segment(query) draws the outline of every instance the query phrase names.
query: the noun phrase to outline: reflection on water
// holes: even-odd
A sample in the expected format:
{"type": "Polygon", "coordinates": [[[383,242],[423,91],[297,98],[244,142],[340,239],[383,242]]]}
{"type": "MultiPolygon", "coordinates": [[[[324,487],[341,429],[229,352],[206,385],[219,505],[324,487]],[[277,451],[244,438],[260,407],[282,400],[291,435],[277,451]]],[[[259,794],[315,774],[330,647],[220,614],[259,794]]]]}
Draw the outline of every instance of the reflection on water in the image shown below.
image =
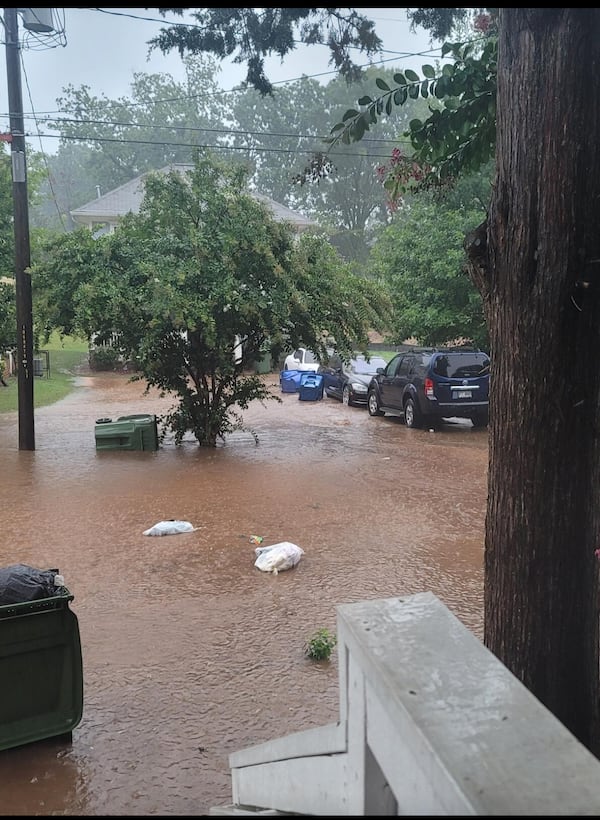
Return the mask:
{"type": "Polygon", "coordinates": [[[94,420],[142,412],[161,414],[172,404],[118,374],[78,378],[75,393],[56,405],[35,411],[36,451],[18,452],[17,414],[0,415],[0,441],[4,463],[0,481],[4,510],[0,566],[21,562],[41,568],[59,567],[72,594],[81,634],[84,672],[84,713],[70,745],[58,739],[0,752],[0,803],[3,815],[90,815],[201,814],[232,799],[227,755],[246,746],[338,719],[337,655],[328,663],[314,663],[303,656],[304,641],[320,627],[336,630],[336,604],[431,590],[480,638],[482,630],[482,562],[487,460],[487,433],[459,422],[434,433],[407,429],[395,418],[370,418],[366,410],[345,407],[337,401],[300,402],[295,394],[281,394],[282,402],[251,407],[243,417],[260,438],[257,446],[250,432],[238,432],[216,449],[204,449],[187,439],[179,449],[169,439],[155,452],[95,452],[94,420]],[[255,569],[251,534],[263,535],[265,545],[287,540],[300,545],[306,554],[295,569],[272,576],[255,569]],[[186,519],[199,528],[193,533],[153,538],[141,535],[151,525],[168,518],[186,519]]]}

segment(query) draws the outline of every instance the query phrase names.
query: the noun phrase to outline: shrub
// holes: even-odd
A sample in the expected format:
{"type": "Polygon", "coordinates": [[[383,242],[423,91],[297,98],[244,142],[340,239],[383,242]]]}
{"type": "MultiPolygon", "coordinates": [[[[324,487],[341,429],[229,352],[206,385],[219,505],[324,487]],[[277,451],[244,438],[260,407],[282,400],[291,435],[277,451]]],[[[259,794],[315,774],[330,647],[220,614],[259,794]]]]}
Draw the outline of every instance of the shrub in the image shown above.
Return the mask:
{"type": "Polygon", "coordinates": [[[337,637],[324,627],[318,630],[309,638],[304,647],[306,656],[314,660],[328,660],[337,642],[337,637]]]}
{"type": "Polygon", "coordinates": [[[97,371],[110,371],[115,370],[120,363],[120,356],[119,352],[116,348],[109,346],[96,348],[90,351],[89,357],[90,369],[97,371]]]}

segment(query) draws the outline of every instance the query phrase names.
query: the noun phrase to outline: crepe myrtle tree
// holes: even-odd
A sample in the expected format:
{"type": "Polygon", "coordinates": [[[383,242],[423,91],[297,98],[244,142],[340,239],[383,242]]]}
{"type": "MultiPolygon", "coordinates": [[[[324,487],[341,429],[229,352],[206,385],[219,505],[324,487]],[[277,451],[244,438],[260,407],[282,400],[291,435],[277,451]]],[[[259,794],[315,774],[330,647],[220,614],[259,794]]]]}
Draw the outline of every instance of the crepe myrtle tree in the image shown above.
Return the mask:
{"type": "Polygon", "coordinates": [[[46,248],[43,260],[33,269],[34,292],[46,333],[55,328],[64,333],[76,332],[102,339],[116,332],[124,356],[136,356],[138,369],[133,378],[144,379],[149,387],[177,397],[177,403],[161,420],[164,432],[171,430],[178,445],[189,431],[201,445],[214,446],[230,432],[244,428],[241,412],[254,400],[280,399],[253,370],[265,355],[277,361],[285,347],[305,343],[324,356],[333,336],[340,350],[367,349],[367,330],[382,326],[390,303],[377,285],[355,277],[323,235],[298,236],[291,225],[276,221],[266,207],[247,192],[245,172],[206,156],[198,159],[192,171],[149,175],[139,214],[128,214],[113,234],[94,240],[80,232],[60,238],[46,248]]]}

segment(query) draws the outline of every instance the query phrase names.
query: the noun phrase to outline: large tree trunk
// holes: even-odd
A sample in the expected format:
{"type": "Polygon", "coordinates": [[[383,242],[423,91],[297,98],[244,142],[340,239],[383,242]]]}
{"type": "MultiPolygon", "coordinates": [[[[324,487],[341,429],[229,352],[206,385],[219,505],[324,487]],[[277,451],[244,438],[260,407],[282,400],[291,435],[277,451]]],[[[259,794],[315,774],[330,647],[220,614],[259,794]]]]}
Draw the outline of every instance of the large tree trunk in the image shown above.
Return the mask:
{"type": "Polygon", "coordinates": [[[599,707],[599,632],[598,559],[594,554],[600,543],[600,9],[506,9],[499,9],[497,124],[497,176],[487,226],[470,244],[471,273],[483,291],[490,333],[492,358],[489,484],[485,544],[485,643],[522,682],[595,754],[600,754],[599,707]]]}

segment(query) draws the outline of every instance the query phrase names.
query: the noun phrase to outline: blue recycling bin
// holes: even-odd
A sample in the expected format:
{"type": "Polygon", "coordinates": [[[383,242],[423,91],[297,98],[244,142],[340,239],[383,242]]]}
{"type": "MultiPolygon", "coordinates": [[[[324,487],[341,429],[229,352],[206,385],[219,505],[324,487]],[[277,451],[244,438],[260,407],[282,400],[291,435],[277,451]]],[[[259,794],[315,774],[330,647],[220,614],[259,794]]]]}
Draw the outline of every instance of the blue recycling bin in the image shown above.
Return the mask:
{"type": "Polygon", "coordinates": [[[299,389],[299,400],[306,401],[316,401],[323,398],[323,394],[324,386],[323,382],[324,378],[322,374],[309,372],[302,374],[299,389]]]}
{"type": "Polygon", "coordinates": [[[281,391],[285,393],[294,393],[298,392],[300,385],[302,376],[307,374],[303,371],[295,370],[282,370],[280,373],[280,383],[281,391]]]}

